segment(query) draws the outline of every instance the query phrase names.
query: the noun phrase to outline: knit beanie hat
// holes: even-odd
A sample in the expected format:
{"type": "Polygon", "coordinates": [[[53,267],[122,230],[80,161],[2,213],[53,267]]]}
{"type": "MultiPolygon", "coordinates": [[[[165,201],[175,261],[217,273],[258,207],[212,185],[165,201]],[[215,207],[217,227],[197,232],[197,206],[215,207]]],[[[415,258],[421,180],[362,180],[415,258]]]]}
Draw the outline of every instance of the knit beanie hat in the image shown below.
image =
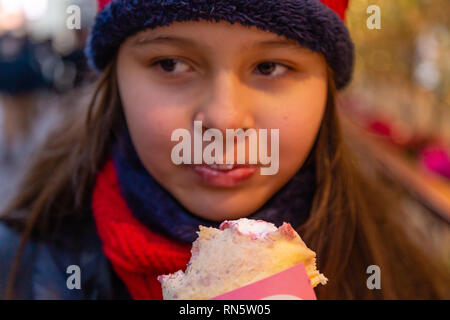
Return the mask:
{"type": "Polygon", "coordinates": [[[268,31],[298,42],[299,44],[323,55],[333,71],[336,87],[340,90],[351,81],[354,61],[354,47],[350,36],[344,22],[349,0],[99,0],[99,11],[92,31],[89,38],[86,52],[90,65],[99,71],[103,70],[114,57],[120,45],[127,37],[131,36],[144,29],[152,29],[162,26],[167,26],[174,22],[207,20],[205,21],[226,21],[232,24],[238,23],[244,26],[254,26],[261,30],[268,31]]]}

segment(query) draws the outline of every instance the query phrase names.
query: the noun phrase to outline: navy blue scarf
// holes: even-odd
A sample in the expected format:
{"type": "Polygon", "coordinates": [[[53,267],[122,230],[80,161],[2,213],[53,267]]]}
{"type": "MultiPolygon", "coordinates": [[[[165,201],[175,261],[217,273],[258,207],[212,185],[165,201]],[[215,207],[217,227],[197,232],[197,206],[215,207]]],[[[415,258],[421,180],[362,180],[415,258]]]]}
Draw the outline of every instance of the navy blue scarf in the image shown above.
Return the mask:
{"type": "MultiPolygon", "coordinates": [[[[153,230],[184,242],[193,242],[197,237],[198,226],[202,225],[217,228],[221,222],[210,221],[196,216],[190,212],[180,203],[150,175],[141,162],[135,149],[128,131],[126,129],[113,146],[112,156],[116,169],[121,193],[133,214],[139,221],[153,230]]],[[[315,190],[315,163],[311,152],[301,169],[274,195],[257,211],[248,216],[248,218],[265,220],[279,226],[284,222],[289,222],[295,229],[308,219],[315,190]]]]}

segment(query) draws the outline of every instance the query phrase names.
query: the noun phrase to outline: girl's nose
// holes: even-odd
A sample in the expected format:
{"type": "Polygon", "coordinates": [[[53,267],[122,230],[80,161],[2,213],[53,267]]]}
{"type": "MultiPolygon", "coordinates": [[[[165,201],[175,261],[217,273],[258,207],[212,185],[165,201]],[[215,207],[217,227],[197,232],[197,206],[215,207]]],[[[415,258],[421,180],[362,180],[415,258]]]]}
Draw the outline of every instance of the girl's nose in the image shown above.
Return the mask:
{"type": "Polygon", "coordinates": [[[224,71],[215,76],[210,84],[205,89],[209,91],[205,96],[195,115],[194,121],[202,121],[205,128],[215,128],[225,133],[227,129],[236,129],[240,128],[245,129],[250,128],[254,128],[254,118],[252,112],[250,101],[250,93],[248,87],[235,75],[231,72],[224,71]]]}

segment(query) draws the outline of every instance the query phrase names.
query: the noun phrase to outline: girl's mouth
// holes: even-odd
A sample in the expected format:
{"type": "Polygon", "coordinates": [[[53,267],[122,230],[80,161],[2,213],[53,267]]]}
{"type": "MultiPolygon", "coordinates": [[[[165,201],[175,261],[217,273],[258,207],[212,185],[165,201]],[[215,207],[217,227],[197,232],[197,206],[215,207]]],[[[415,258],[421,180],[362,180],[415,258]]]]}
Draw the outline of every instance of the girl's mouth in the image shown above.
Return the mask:
{"type": "Polygon", "coordinates": [[[207,183],[209,185],[219,187],[233,187],[246,180],[250,178],[256,171],[258,167],[257,165],[224,164],[221,165],[217,164],[207,165],[206,163],[201,165],[191,165],[190,168],[192,168],[195,173],[199,175],[203,182],[207,183]]]}

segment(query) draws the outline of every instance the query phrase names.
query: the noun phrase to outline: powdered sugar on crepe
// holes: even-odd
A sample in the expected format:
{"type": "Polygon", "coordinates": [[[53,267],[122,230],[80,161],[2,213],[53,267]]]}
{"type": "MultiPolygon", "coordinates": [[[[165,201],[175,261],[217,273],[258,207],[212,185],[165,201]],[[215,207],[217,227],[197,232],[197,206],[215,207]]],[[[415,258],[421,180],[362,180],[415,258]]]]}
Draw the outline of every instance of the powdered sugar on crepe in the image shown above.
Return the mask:
{"type": "Polygon", "coordinates": [[[241,234],[250,236],[255,239],[263,238],[269,234],[277,231],[277,227],[273,224],[265,221],[259,220],[253,220],[245,218],[240,218],[242,219],[231,221],[226,221],[222,222],[220,226],[220,230],[224,230],[230,228],[241,234]]]}

